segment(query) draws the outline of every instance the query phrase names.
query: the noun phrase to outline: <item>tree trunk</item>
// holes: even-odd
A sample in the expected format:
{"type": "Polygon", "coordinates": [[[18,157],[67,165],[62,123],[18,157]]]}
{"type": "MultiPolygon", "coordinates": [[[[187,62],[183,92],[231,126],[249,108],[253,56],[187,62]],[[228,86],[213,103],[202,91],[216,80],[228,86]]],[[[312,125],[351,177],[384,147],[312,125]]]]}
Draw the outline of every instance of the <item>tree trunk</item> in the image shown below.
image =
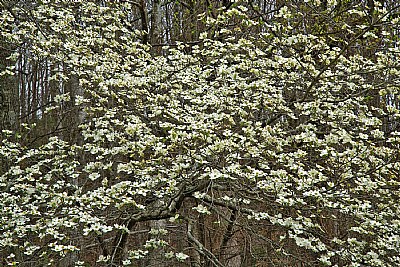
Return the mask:
{"type": "MultiPolygon", "coordinates": [[[[18,96],[15,76],[5,75],[0,77],[0,130],[8,129],[14,131],[17,124],[18,106],[18,96]]],[[[0,49],[0,72],[5,71],[7,67],[13,66],[15,63],[9,58],[12,53],[12,51],[7,45],[0,41],[1,42],[0,49]]]]}

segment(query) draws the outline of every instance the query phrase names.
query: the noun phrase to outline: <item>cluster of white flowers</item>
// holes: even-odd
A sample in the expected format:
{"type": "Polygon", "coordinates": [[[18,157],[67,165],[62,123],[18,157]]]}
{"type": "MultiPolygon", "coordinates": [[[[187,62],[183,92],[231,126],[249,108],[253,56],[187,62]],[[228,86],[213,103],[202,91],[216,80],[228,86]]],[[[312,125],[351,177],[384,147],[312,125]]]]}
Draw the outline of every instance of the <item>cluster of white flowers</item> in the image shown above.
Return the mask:
{"type": "MultiPolygon", "coordinates": [[[[132,224],[170,218],[168,223],[175,224],[186,240],[192,233],[183,226],[200,217],[217,217],[224,230],[231,227],[243,231],[254,224],[254,237],[264,236],[266,226],[277,232],[268,237],[288,255],[309,251],[306,256],[325,266],[335,266],[337,259],[345,266],[398,266],[400,249],[399,196],[400,148],[398,92],[400,70],[397,47],[376,54],[373,60],[357,52],[357,41],[345,42],[296,31],[290,24],[298,15],[288,6],[281,7],[259,38],[241,33],[243,29],[262,27],[261,23],[247,16],[251,9],[239,5],[206,22],[220,27],[219,34],[229,36],[223,40],[201,34],[201,45],[191,47],[182,43],[164,49],[163,55],[156,56],[149,52],[149,47],[139,42],[140,32],[128,29],[123,23],[131,6],[124,2],[121,7],[96,5],[93,1],[76,1],[77,8],[62,8],[39,1],[32,11],[36,19],[15,27],[10,38],[32,42],[31,53],[63,63],[79,81],[82,95],[61,94],[54,97],[57,107],[50,107],[47,113],[58,112],[64,102],[71,102],[85,114],[79,124],[79,140],[65,141],[55,134],[38,147],[28,148],[13,131],[2,130],[0,148],[0,162],[7,163],[7,168],[0,167],[0,253],[12,266],[35,255],[38,265],[51,264],[71,253],[85,259],[83,244],[98,242],[103,252],[111,248],[117,254],[119,243],[133,233],[132,224]],[[49,37],[37,29],[49,25],[49,37]],[[233,30],[228,27],[233,19],[241,22],[233,30]]],[[[185,242],[164,241],[178,232],[152,227],[147,240],[126,249],[119,264],[128,266],[158,250],[168,259],[184,262],[189,256],[180,251],[185,242]]],[[[365,24],[356,27],[338,22],[345,31],[368,41],[380,37],[365,24]]],[[[1,11],[0,21],[6,22],[0,29],[7,29],[13,22],[12,14],[1,11]]],[[[216,260],[195,241],[190,240],[195,252],[216,260]]],[[[365,11],[357,7],[348,11],[351,16],[366,17],[365,11]]],[[[114,256],[96,255],[99,263],[114,261],[114,256]]],[[[327,1],[327,8],[333,12],[339,1],[327,1]]],[[[320,6],[321,1],[303,1],[309,6],[320,6]]],[[[384,7],[377,5],[377,13],[384,14],[384,7]]],[[[399,46],[398,41],[392,40],[387,46],[399,46]]],[[[23,132],[29,132],[34,128],[27,125],[23,132]]],[[[67,6],[70,1],[57,1],[67,6]]],[[[76,267],[85,264],[77,260],[76,267]]],[[[57,75],[57,80],[68,79],[57,75]]]]}

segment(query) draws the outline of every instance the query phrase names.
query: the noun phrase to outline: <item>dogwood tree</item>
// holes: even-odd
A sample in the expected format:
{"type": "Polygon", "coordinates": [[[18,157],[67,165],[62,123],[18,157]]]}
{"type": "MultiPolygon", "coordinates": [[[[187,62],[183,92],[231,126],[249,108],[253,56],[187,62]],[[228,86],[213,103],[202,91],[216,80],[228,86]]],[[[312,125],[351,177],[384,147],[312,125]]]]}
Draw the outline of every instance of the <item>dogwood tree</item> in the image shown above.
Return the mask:
{"type": "MultiPolygon", "coordinates": [[[[28,52],[31,58],[45,59],[56,69],[49,78],[63,88],[66,83],[75,90],[63,90],[53,97],[44,114],[74,116],[75,123],[69,134],[55,130],[32,139],[27,138],[41,125],[26,123],[17,131],[3,129],[0,149],[1,175],[0,253],[3,266],[149,266],[153,265],[198,266],[400,266],[400,182],[399,79],[400,75],[397,7],[376,1],[371,5],[358,1],[306,1],[297,5],[276,5],[276,10],[268,14],[250,2],[235,1],[199,18],[208,27],[197,42],[166,44],[159,52],[142,37],[148,33],[135,28],[133,19],[137,3],[130,1],[76,1],[59,0],[28,2],[0,1],[2,37],[15,49],[14,58],[28,52]]],[[[13,74],[13,65],[1,74],[13,74]]]]}

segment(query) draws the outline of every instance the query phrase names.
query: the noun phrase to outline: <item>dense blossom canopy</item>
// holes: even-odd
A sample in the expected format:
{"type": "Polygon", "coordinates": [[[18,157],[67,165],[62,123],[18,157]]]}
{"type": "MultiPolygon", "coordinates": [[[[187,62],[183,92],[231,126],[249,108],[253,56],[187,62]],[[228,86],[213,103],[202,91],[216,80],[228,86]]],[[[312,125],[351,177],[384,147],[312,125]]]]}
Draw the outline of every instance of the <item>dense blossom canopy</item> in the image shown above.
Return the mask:
{"type": "MultiPolygon", "coordinates": [[[[48,79],[61,87],[67,83],[70,89],[51,96],[51,101],[35,123],[22,124],[18,129],[2,129],[0,155],[0,255],[3,266],[54,266],[151,266],[156,260],[177,266],[400,266],[400,120],[399,105],[400,71],[398,31],[398,8],[375,0],[373,13],[363,1],[305,1],[297,6],[282,4],[270,13],[264,12],[248,1],[236,1],[198,17],[206,29],[195,42],[154,45],[143,38],[147,33],[136,27],[132,17],[137,7],[132,1],[85,1],[52,0],[48,1],[0,1],[0,28],[3,41],[13,48],[12,61],[22,56],[56,66],[48,79]],[[69,111],[75,122],[68,132],[56,131],[39,134],[40,119],[69,111]]],[[[2,71],[2,77],[16,73],[15,64],[2,71]]]]}

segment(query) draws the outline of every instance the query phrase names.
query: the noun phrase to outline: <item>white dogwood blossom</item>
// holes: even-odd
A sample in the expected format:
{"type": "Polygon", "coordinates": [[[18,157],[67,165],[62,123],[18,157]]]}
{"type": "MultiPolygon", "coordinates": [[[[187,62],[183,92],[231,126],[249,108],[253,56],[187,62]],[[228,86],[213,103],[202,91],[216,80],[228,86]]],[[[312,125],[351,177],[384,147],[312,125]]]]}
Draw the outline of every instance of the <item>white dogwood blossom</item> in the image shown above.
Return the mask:
{"type": "MultiPolygon", "coordinates": [[[[140,41],[144,32],[130,27],[135,5],[127,1],[107,1],[107,6],[94,1],[60,1],[38,1],[31,6],[17,5],[0,10],[0,29],[8,42],[14,44],[28,43],[32,57],[44,57],[62,68],[50,78],[60,83],[75,80],[80,93],[75,96],[65,93],[54,96],[54,106],[49,107],[48,114],[57,113],[67,106],[77,108],[81,119],[76,128],[78,138],[70,139],[56,132],[45,135],[45,141],[26,143],[20,135],[29,134],[35,126],[15,133],[6,129],[1,132],[0,159],[8,168],[0,168],[0,257],[9,266],[51,265],[69,257],[74,259],[76,266],[83,266],[91,260],[105,266],[132,266],[156,254],[183,266],[190,266],[187,259],[201,256],[215,266],[230,266],[220,263],[227,244],[240,247],[244,241],[255,243],[248,248],[260,260],[273,255],[282,260],[280,267],[290,258],[312,266],[400,266],[400,238],[400,148],[399,111],[400,62],[398,58],[399,39],[376,31],[373,25],[331,20],[355,38],[345,41],[321,33],[329,32],[329,28],[309,32],[297,29],[298,15],[289,4],[281,7],[268,22],[252,17],[259,11],[238,1],[228,10],[205,20],[215,32],[202,34],[198,43],[166,45],[159,54],[155,54],[150,44],[140,41]],[[373,56],[361,49],[363,42],[372,42],[381,37],[384,52],[376,51],[373,56]],[[225,233],[217,237],[202,236],[197,233],[207,223],[225,233]],[[23,19],[28,8],[32,19],[23,19]],[[21,16],[20,23],[15,23],[15,13],[21,16]]],[[[399,20],[391,17],[385,7],[377,5],[375,23],[399,27],[399,20]]],[[[367,15],[361,4],[348,11],[350,15],[362,18],[367,15]]],[[[324,17],[334,11],[341,1],[328,1],[324,17]]],[[[317,11],[323,1],[304,1],[317,11]]]]}

